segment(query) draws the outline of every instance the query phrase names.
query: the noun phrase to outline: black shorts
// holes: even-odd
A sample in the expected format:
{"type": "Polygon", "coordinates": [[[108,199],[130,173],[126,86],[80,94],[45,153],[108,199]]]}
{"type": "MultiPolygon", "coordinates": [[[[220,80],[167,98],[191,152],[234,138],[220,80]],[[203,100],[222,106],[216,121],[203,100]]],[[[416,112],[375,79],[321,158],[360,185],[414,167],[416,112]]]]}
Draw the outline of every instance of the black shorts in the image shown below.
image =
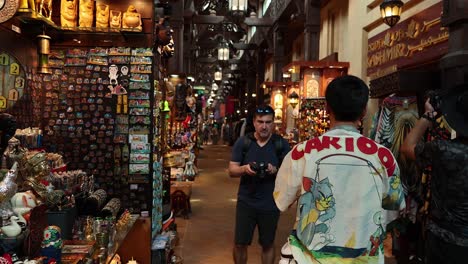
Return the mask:
{"type": "Polygon", "coordinates": [[[280,214],[279,210],[274,211],[268,210],[261,210],[250,207],[242,202],[238,202],[236,209],[235,243],[237,245],[250,245],[251,243],[255,228],[258,224],[259,240],[259,244],[263,246],[269,246],[273,245],[278,222],[280,214]]]}

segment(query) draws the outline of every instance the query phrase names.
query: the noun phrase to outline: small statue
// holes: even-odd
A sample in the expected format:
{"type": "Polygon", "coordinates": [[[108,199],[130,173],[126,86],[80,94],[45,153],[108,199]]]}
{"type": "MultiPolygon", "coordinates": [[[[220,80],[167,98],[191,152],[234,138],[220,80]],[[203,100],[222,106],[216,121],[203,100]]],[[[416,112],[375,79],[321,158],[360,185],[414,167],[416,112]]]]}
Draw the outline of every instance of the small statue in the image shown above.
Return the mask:
{"type": "Polygon", "coordinates": [[[101,29],[105,29],[109,27],[109,5],[101,3],[97,3],[96,6],[96,28],[101,29]]]}
{"type": "Polygon", "coordinates": [[[56,264],[61,262],[61,258],[63,243],[61,236],[61,229],[57,226],[49,226],[45,228],[43,235],[43,239],[41,245],[41,255],[46,258],[44,263],[49,263],[55,260],[56,264]]]}
{"type": "Polygon", "coordinates": [[[16,162],[18,162],[21,167],[21,162],[27,151],[25,148],[21,147],[21,143],[17,138],[13,137],[8,141],[8,145],[4,151],[4,155],[6,159],[6,165],[7,167],[11,167],[16,162]]]}
{"type": "Polygon", "coordinates": [[[30,151],[25,155],[23,161],[23,172],[22,170],[23,176],[27,179],[34,179],[38,181],[44,178],[49,175],[50,169],[48,165],[46,153],[40,152],[30,151]]]}
{"type": "Polygon", "coordinates": [[[8,225],[3,226],[0,228],[2,233],[3,234],[11,238],[16,237],[21,234],[22,230],[21,226],[18,223],[19,218],[16,216],[11,216],[10,219],[10,224],[8,225]]]}
{"type": "Polygon", "coordinates": [[[155,33],[156,35],[155,44],[159,46],[163,46],[168,45],[170,41],[172,38],[173,31],[170,26],[168,17],[163,17],[165,18],[160,18],[158,24],[156,24],[155,33]]]}
{"type": "Polygon", "coordinates": [[[110,21],[110,28],[116,29],[120,29],[121,27],[121,15],[122,15],[120,11],[115,10],[111,10],[110,13],[111,20],[110,21]]]}
{"type": "Polygon", "coordinates": [[[77,26],[77,14],[78,0],[61,0],[61,7],[60,11],[61,15],[61,26],[65,28],[73,28],[77,26]]]}
{"type": "Polygon", "coordinates": [[[127,10],[123,15],[122,22],[122,28],[125,29],[130,29],[138,31],[142,31],[142,27],[141,16],[136,10],[136,8],[132,5],[130,5],[127,10]]]}
{"type": "Polygon", "coordinates": [[[94,16],[94,1],[92,0],[80,0],[79,7],[79,27],[82,28],[91,28],[93,24],[94,16]]]}
{"type": "Polygon", "coordinates": [[[171,37],[169,43],[169,44],[162,46],[162,48],[161,53],[164,58],[169,58],[173,57],[175,52],[174,43],[172,36],[171,37]]]}

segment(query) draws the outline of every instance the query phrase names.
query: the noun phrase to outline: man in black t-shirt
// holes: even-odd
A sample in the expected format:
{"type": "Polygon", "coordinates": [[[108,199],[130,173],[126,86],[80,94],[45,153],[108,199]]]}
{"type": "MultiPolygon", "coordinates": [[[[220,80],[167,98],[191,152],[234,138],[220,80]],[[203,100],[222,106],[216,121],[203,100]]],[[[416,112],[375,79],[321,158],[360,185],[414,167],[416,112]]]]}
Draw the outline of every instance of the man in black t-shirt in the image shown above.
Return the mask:
{"type": "Polygon", "coordinates": [[[431,175],[429,219],[427,226],[426,245],[426,264],[456,264],[467,263],[468,255],[468,121],[468,83],[450,91],[442,97],[440,109],[434,109],[429,100],[425,103],[425,112],[418,121],[405,140],[400,151],[409,158],[415,160],[418,167],[423,169],[429,166],[432,168],[431,175]],[[432,125],[441,111],[448,123],[457,133],[457,138],[450,140],[436,140],[428,142],[418,142],[424,134],[432,125]]]}
{"type": "Polygon", "coordinates": [[[233,255],[235,264],[243,264],[247,263],[247,248],[251,243],[252,237],[256,226],[258,226],[259,236],[259,242],[262,247],[262,264],[273,264],[275,256],[274,247],[274,240],[280,213],[273,199],[273,191],[277,172],[282,159],[290,150],[288,142],[281,137],[272,133],[274,130],[274,110],[268,106],[261,106],[254,111],[253,124],[255,128],[255,132],[239,138],[234,145],[232,151],[232,157],[229,166],[229,173],[231,177],[241,177],[240,182],[237,201],[235,235],[235,245],[233,255]]]}

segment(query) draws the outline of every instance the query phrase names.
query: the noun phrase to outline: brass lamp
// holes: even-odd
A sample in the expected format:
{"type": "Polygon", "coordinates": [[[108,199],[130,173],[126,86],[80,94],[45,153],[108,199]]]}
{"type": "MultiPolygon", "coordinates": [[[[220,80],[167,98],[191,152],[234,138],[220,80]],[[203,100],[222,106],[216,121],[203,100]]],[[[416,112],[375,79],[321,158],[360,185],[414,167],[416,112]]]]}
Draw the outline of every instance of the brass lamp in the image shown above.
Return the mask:
{"type": "Polygon", "coordinates": [[[293,109],[298,105],[299,101],[299,96],[294,90],[288,97],[289,104],[293,107],[293,109]]]}
{"type": "Polygon", "coordinates": [[[50,52],[50,43],[51,37],[44,34],[37,36],[38,42],[38,61],[39,63],[38,68],[38,72],[41,73],[50,73],[50,70],[48,66],[48,59],[50,52]]]}
{"type": "Polygon", "coordinates": [[[383,0],[383,1],[380,6],[381,14],[381,16],[384,22],[391,27],[395,25],[400,19],[400,17],[402,10],[403,2],[400,0],[383,0]]]}

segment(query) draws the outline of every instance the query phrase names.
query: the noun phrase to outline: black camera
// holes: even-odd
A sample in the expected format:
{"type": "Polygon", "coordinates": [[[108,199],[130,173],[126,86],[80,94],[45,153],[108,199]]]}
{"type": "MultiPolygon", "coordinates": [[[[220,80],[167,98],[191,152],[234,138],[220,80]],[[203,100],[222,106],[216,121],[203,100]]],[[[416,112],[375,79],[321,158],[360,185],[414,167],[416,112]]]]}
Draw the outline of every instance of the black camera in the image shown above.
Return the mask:
{"type": "Polygon", "coordinates": [[[443,90],[429,90],[426,94],[426,96],[429,100],[429,102],[437,113],[439,114],[441,113],[440,108],[441,110],[441,100],[445,93],[443,90]]]}
{"type": "Polygon", "coordinates": [[[261,162],[255,163],[257,162],[253,162],[249,163],[249,165],[252,170],[256,172],[256,175],[260,178],[265,178],[266,174],[266,170],[268,166],[267,165],[265,162],[261,162]]]}

